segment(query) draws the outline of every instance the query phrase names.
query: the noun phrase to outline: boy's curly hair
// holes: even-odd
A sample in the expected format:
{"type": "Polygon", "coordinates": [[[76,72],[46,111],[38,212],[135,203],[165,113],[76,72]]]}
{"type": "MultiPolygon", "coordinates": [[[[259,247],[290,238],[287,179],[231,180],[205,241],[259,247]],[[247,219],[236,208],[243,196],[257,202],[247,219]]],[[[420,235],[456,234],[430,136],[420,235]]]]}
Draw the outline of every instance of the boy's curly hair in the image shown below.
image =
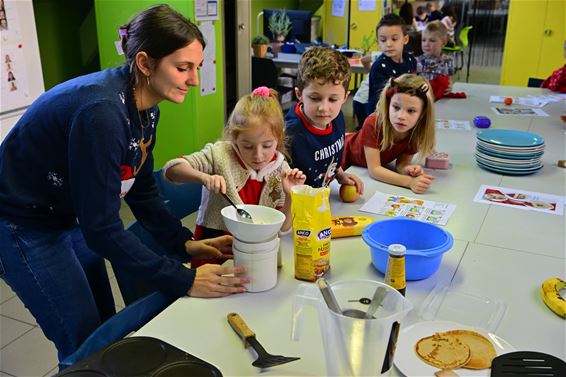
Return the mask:
{"type": "Polygon", "coordinates": [[[350,65],[346,57],[338,51],[334,49],[326,47],[320,47],[316,46],[309,49],[304,53],[299,63],[296,84],[297,88],[302,91],[306,86],[315,81],[325,84],[330,82],[336,85],[340,84],[348,91],[351,74],[351,70],[350,65]]]}

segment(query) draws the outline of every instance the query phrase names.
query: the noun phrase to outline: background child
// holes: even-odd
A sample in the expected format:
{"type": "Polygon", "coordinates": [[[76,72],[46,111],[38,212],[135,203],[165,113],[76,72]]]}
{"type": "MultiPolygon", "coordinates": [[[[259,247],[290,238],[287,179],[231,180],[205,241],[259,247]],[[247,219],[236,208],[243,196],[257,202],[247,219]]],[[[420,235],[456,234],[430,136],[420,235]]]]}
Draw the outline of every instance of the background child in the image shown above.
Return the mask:
{"type": "MultiPolygon", "coordinates": [[[[547,88],[553,91],[562,93],[566,93],[566,64],[553,72],[541,85],[542,88],[547,88]]],[[[564,51],[564,57],[566,60],[566,40],[563,45],[564,51]]]]}
{"type": "Polygon", "coordinates": [[[429,22],[429,16],[427,12],[427,10],[425,6],[418,6],[416,9],[416,14],[415,19],[417,31],[423,31],[426,26],[427,22],[429,22]]]}
{"type": "Polygon", "coordinates": [[[315,187],[320,187],[336,178],[340,184],[355,184],[358,192],[363,194],[363,183],[357,176],[343,172],[341,165],[345,131],[345,120],[340,108],[349,96],[348,88],[351,72],[350,66],[346,57],[334,49],[322,47],[313,47],[304,53],[299,64],[295,92],[299,101],[295,107],[289,110],[285,118],[286,126],[286,132],[290,140],[291,164],[306,173],[306,184],[315,187]]]}
{"type": "Polygon", "coordinates": [[[443,16],[442,12],[439,9],[439,4],[438,0],[427,0],[425,6],[427,10],[429,17],[428,21],[441,20],[443,16]]]}
{"type": "Polygon", "coordinates": [[[400,16],[393,14],[386,14],[379,22],[376,28],[376,33],[379,47],[382,53],[376,61],[372,65],[369,75],[369,92],[366,110],[368,115],[374,112],[376,108],[377,101],[386,82],[391,77],[397,77],[405,73],[414,73],[416,69],[416,59],[403,51],[404,45],[408,43],[409,39],[406,29],[406,24],[400,16]]]}
{"type": "Polygon", "coordinates": [[[399,15],[404,20],[407,28],[407,32],[412,31],[417,31],[417,24],[414,15],[413,7],[411,3],[406,2],[400,6],[399,15]]]}
{"type": "Polygon", "coordinates": [[[175,183],[198,183],[203,185],[202,197],[194,235],[195,239],[203,239],[225,234],[226,229],[219,211],[229,203],[220,194],[226,193],[234,203],[257,204],[279,209],[287,215],[286,219],[281,229],[286,230],[291,226],[290,207],[290,190],[292,186],[305,183],[305,175],[297,169],[290,169],[284,158],[285,147],[284,138],[284,120],[276,92],[266,87],[259,87],[250,94],[243,97],[238,101],[229,119],[224,131],[224,140],[211,144],[207,144],[201,151],[169,161],[164,168],[166,178],[175,183]]]}
{"type": "Polygon", "coordinates": [[[395,79],[391,78],[381,94],[376,113],[371,114],[366,120],[361,131],[346,135],[343,167],[353,165],[367,167],[372,178],[388,183],[409,188],[416,193],[424,193],[430,186],[434,177],[426,174],[420,165],[411,164],[413,155],[418,152],[421,159],[433,150],[435,142],[435,131],[434,100],[428,83],[423,77],[412,74],[405,74],[395,79]],[[384,165],[396,160],[395,171],[387,169],[384,165]]]}
{"type": "MultiPolygon", "coordinates": [[[[361,129],[363,123],[367,117],[368,113],[366,109],[366,105],[368,101],[369,87],[369,73],[361,82],[359,87],[356,92],[352,101],[353,109],[355,115],[358,122],[357,130],[361,129]]],[[[361,63],[368,72],[371,68],[371,65],[375,59],[379,56],[379,54],[373,55],[371,56],[365,56],[361,58],[361,63]]]]}
{"type": "Polygon", "coordinates": [[[443,17],[441,21],[446,27],[448,34],[448,40],[447,45],[452,47],[456,45],[455,38],[455,28],[458,21],[458,16],[454,5],[447,4],[443,6],[441,10],[443,17]]]}
{"type": "Polygon", "coordinates": [[[432,21],[427,24],[422,34],[422,45],[423,55],[417,57],[417,73],[428,80],[433,88],[436,99],[440,98],[439,94],[449,93],[452,89],[452,76],[454,73],[454,60],[452,56],[442,53],[442,49],[446,44],[448,40],[447,30],[444,24],[439,21],[432,21]]]}

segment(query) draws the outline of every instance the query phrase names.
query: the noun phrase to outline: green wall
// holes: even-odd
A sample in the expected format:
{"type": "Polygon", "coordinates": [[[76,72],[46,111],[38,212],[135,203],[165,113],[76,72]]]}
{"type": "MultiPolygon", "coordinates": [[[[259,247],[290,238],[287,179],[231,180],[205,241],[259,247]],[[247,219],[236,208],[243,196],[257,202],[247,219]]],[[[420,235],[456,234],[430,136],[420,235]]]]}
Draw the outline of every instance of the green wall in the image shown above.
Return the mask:
{"type": "Polygon", "coordinates": [[[33,0],[34,13],[38,38],[45,90],[72,78],[99,70],[98,46],[96,36],[96,29],[93,8],[93,0],[61,0],[57,1],[47,0],[33,0]],[[64,22],[57,22],[57,20],[64,20],[64,22]]]}
{"type": "MultiPolygon", "coordinates": [[[[216,36],[216,84],[216,93],[205,96],[200,96],[198,87],[192,88],[186,96],[184,103],[176,104],[164,101],[159,104],[161,115],[157,135],[157,144],[154,152],[155,168],[159,168],[170,159],[200,150],[208,142],[213,142],[221,136],[224,125],[224,82],[223,75],[224,65],[222,31],[222,13],[219,21],[214,21],[216,36]]],[[[154,4],[166,3],[190,19],[194,20],[194,2],[185,0],[162,1],[136,0],[94,0],[95,5],[97,30],[100,54],[100,64],[102,68],[114,67],[123,64],[125,58],[117,54],[114,43],[118,38],[118,30],[119,26],[126,23],[138,12],[154,4]]],[[[219,4],[219,13],[223,9],[219,4]]]]}

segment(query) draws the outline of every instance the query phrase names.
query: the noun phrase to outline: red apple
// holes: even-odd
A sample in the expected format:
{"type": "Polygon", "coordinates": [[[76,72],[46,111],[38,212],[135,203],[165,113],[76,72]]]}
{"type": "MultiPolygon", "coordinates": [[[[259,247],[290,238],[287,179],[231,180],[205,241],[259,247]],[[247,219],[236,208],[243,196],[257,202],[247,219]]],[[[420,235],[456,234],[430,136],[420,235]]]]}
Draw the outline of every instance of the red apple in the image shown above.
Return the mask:
{"type": "Polygon", "coordinates": [[[341,198],[343,202],[349,203],[354,202],[359,199],[360,195],[357,191],[356,187],[355,185],[351,185],[343,184],[340,188],[339,193],[341,198]]]}

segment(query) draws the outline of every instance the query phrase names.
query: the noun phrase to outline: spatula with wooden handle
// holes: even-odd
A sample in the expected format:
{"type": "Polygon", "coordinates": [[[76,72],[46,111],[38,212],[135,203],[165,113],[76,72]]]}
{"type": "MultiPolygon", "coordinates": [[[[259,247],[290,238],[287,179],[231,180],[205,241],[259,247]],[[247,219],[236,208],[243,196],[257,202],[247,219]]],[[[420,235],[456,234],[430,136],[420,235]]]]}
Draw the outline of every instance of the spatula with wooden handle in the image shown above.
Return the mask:
{"type": "Polygon", "coordinates": [[[228,313],[227,318],[228,322],[234,330],[243,340],[246,348],[251,345],[257,353],[259,357],[251,364],[254,366],[260,368],[266,368],[282,364],[301,359],[298,357],[287,357],[279,355],[273,355],[268,353],[258,341],[255,334],[247,325],[241,317],[236,313],[228,313]]]}

